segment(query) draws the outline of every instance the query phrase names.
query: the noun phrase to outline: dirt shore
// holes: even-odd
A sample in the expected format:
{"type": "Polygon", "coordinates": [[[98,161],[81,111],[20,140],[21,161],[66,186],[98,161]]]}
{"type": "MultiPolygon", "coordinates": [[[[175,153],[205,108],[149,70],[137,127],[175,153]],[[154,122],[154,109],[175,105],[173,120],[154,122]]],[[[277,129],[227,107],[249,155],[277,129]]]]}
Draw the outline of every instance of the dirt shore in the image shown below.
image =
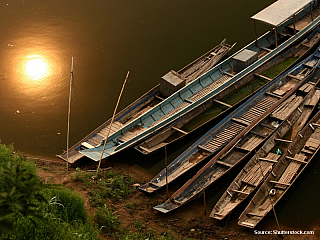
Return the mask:
{"type": "MultiPolygon", "coordinates": [[[[315,235],[285,235],[281,236],[275,235],[260,235],[254,234],[254,230],[245,228],[238,226],[236,217],[231,217],[225,221],[220,223],[210,218],[204,214],[204,209],[193,205],[184,207],[169,214],[163,214],[154,210],[153,207],[163,202],[166,197],[164,193],[150,195],[146,195],[138,190],[135,190],[129,197],[129,199],[113,202],[107,199],[105,203],[112,206],[120,217],[122,227],[129,229],[134,231],[135,220],[141,222],[145,228],[152,229],[158,234],[165,236],[170,231],[173,236],[177,239],[270,239],[319,239],[319,231],[313,228],[315,235]],[[134,211],[127,209],[126,204],[135,202],[134,211]]],[[[66,167],[65,162],[57,160],[51,160],[39,159],[35,162],[38,166],[38,174],[45,181],[56,184],[60,184],[79,193],[83,197],[88,213],[93,214],[96,209],[89,204],[89,193],[90,189],[84,188],[82,182],[72,180],[72,175],[75,169],[71,167],[69,172],[66,172],[66,167]]],[[[115,170],[126,176],[130,176],[137,183],[142,183],[146,179],[141,179],[141,175],[135,171],[124,166],[110,166],[115,170]]],[[[110,239],[104,235],[101,235],[102,239],[110,239]]],[[[91,167],[83,167],[82,170],[86,170],[91,167]]]]}

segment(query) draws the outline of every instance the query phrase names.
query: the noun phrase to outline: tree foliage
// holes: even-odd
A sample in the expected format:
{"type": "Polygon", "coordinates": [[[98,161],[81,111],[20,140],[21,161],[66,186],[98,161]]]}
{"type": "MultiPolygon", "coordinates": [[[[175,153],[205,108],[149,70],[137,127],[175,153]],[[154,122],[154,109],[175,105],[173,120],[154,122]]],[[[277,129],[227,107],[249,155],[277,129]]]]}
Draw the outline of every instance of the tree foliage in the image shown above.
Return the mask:
{"type": "Polygon", "coordinates": [[[39,192],[39,190],[45,187],[33,170],[25,164],[23,164],[23,158],[20,156],[15,156],[12,152],[10,147],[6,148],[1,143],[0,168],[0,235],[14,230],[13,224],[11,220],[11,216],[18,212],[27,217],[35,218],[42,218],[38,211],[38,205],[42,202],[46,201],[39,192]]]}

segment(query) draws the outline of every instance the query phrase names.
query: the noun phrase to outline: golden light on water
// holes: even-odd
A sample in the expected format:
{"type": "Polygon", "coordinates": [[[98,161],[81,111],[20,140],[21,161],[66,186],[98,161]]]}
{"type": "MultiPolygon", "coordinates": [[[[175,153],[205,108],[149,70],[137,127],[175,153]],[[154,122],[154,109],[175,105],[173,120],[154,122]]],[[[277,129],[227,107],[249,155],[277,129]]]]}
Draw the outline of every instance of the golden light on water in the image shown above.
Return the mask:
{"type": "Polygon", "coordinates": [[[38,80],[43,78],[47,76],[49,72],[48,65],[48,64],[45,60],[45,59],[40,56],[30,56],[25,63],[25,70],[26,74],[30,79],[34,80],[38,80]]]}

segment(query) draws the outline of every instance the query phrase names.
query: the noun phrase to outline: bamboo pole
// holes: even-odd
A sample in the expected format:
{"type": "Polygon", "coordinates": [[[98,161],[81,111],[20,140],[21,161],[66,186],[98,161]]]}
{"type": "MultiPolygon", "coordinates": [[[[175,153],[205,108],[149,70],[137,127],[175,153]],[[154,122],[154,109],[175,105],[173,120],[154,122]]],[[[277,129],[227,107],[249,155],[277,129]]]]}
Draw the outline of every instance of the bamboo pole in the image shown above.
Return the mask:
{"type": "Polygon", "coordinates": [[[204,207],[204,214],[207,215],[206,206],[206,202],[205,189],[203,189],[203,193],[204,207]]]}
{"type": "Polygon", "coordinates": [[[167,179],[168,175],[168,171],[167,156],[167,150],[165,146],[165,158],[166,172],[166,188],[167,200],[169,198],[168,187],[168,177],[167,179]]]}
{"type": "Polygon", "coordinates": [[[277,34],[277,26],[275,26],[274,31],[275,35],[275,39],[276,49],[278,47],[278,43],[277,34]]]}
{"type": "Polygon", "coordinates": [[[122,87],[120,94],[118,98],[118,100],[116,104],[116,106],[114,110],[113,114],[109,127],[108,133],[104,143],[103,149],[101,154],[98,166],[96,173],[97,174],[98,174],[100,167],[103,156],[107,141],[108,141],[108,139],[114,119],[119,103],[124,89],[126,83],[128,79],[129,73],[129,71],[128,71],[122,87]]]}
{"type": "Polygon", "coordinates": [[[252,82],[252,94],[254,91],[254,81],[255,77],[253,77],[252,82]]]}
{"type": "Polygon", "coordinates": [[[296,18],[294,14],[293,17],[293,21],[294,31],[294,35],[296,35],[296,18]]]}
{"type": "Polygon", "coordinates": [[[258,44],[257,37],[256,24],[255,20],[253,19],[254,30],[255,38],[255,42],[257,47],[259,47],[258,44]]]}
{"type": "Polygon", "coordinates": [[[69,171],[69,142],[70,126],[70,118],[71,102],[72,85],[73,73],[73,56],[71,60],[72,61],[71,66],[71,73],[70,84],[69,95],[68,112],[68,116],[67,133],[67,171],[69,171]]]}

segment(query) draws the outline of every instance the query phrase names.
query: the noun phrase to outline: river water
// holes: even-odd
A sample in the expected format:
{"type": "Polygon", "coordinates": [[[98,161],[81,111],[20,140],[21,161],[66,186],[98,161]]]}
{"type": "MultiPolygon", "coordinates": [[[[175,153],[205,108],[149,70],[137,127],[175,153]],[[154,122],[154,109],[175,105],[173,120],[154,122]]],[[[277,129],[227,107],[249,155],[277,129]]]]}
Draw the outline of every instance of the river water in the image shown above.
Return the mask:
{"type": "MultiPolygon", "coordinates": [[[[251,0],[201,1],[139,0],[93,0],[89,1],[79,0],[1,0],[0,5],[0,40],[0,86],[0,137],[2,142],[6,144],[14,143],[15,148],[27,155],[39,156],[52,159],[66,148],[67,119],[71,58],[74,57],[74,82],[71,109],[70,145],[72,145],[105,121],[111,117],[119,93],[126,73],[130,70],[129,82],[120,103],[120,110],[158,83],[163,75],[172,69],[177,71],[225,39],[230,44],[238,42],[230,54],[238,50],[254,39],[253,25],[250,17],[273,2],[272,0],[251,0]]],[[[163,168],[163,156],[162,152],[148,158],[133,151],[132,155],[134,160],[133,167],[141,169],[151,176],[163,168]]],[[[195,140],[193,136],[177,148],[169,150],[169,162],[195,140]]],[[[258,36],[265,32],[269,27],[258,24],[258,36]]],[[[127,156],[121,154],[119,158],[127,156]]]]}

